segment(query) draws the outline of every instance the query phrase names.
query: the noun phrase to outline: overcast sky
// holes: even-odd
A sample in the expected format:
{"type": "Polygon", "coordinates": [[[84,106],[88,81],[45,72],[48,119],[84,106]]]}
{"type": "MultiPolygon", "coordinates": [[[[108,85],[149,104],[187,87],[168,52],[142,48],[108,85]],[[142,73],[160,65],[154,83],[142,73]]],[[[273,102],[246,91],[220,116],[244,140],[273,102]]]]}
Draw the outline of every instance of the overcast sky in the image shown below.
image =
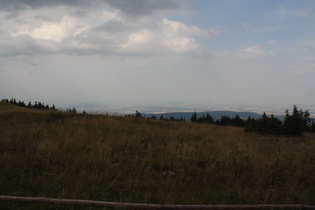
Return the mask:
{"type": "Polygon", "coordinates": [[[134,107],[174,107],[197,110],[201,109],[206,110],[229,107],[235,109],[242,107],[248,109],[254,108],[269,109],[273,107],[283,110],[292,108],[294,103],[304,109],[314,109],[315,102],[315,0],[222,0],[218,1],[206,0],[66,0],[0,0],[0,98],[14,98],[26,101],[40,101],[60,107],[82,107],[86,108],[103,107],[111,110],[134,107]]]}

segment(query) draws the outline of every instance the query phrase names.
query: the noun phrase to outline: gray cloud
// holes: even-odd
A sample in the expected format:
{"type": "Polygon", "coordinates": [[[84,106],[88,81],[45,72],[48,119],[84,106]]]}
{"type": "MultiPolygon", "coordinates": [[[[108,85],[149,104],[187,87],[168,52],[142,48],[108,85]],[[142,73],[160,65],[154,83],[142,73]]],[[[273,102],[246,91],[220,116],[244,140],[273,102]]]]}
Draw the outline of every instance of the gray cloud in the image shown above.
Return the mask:
{"type": "MultiPolygon", "coordinates": [[[[89,6],[93,4],[92,2],[96,2],[96,1],[80,0],[66,0],[68,1],[60,0],[12,0],[4,0],[0,2],[1,8],[0,6],[1,10],[11,11],[16,10],[22,10],[28,8],[35,8],[50,7],[63,5],[70,6],[89,6]]],[[[102,1],[97,1],[97,2],[101,2],[102,1]]]]}
{"type": "Polygon", "coordinates": [[[163,11],[165,12],[177,9],[182,9],[192,0],[184,0],[186,1],[178,0],[131,0],[92,0],[94,1],[86,0],[66,0],[68,1],[60,0],[2,0],[0,3],[0,10],[4,11],[9,12],[8,18],[13,17],[17,15],[19,11],[24,10],[29,8],[33,9],[40,8],[49,8],[59,6],[69,6],[73,7],[78,10],[73,13],[80,16],[82,15],[86,15],[86,10],[93,8],[98,8],[107,5],[120,11],[124,14],[131,17],[139,17],[154,14],[163,11]]]}
{"type": "Polygon", "coordinates": [[[40,15],[36,15],[32,18],[34,18],[34,20],[47,21],[52,21],[54,20],[45,15],[39,14],[40,15]]]}
{"type": "Polygon", "coordinates": [[[14,0],[0,2],[0,14],[3,18],[8,13],[1,11],[10,8],[15,15],[6,16],[7,20],[3,20],[0,29],[5,33],[0,34],[1,39],[0,42],[0,56],[38,55],[53,54],[66,54],[87,55],[91,54],[106,55],[133,55],[137,56],[142,55],[161,55],[175,50],[177,52],[187,52],[197,48],[198,44],[194,37],[205,30],[195,27],[189,27],[179,22],[168,21],[168,27],[155,14],[165,14],[171,11],[176,12],[178,8],[184,8],[191,1],[167,0],[162,0],[158,1],[152,0],[140,0],[130,1],[120,0],[94,1],[76,0],[64,1],[14,0]],[[180,34],[171,29],[179,25],[194,33],[180,34]],[[52,6],[60,6],[53,10],[52,6]],[[42,7],[40,10],[35,9],[42,7]]]}
{"type": "Polygon", "coordinates": [[[111,32],[118,32],[127,31],[133,28],[131,26],[120,21],[115,20],[111,20],[107,22],[100,25],[95,28],[95,31],[100,32],[104,31],[111,32]]]}
{"type": "Polygon", "coordinates": [[[4,0],[0,2],[0,13],[2,13],[2,24],[0,26],[1,35],[0,46],[0,56],[40,55],[60,53],[84,55],[93,54],[102,54],[100,55],[132,53],[131,48],[125,52],[121,51],[121,46],[127,41],[130,34],[149,28],[153,29],[158,27],[157,23],[153,16],[159,14],[176,10],[180,8],[184,8],[190,0],[185,1],[175,0],[135,0],[131,1],[121,0],[66,0],[4,0]],[[112,17],[107,17],[101,21],[101,17],[104,11],[109,12],[109,15],[117,15],[116,19],[112,17]],[[146,16],[146,18],[136,20],[134,19],[146,16]],[[92,22],[97,16],[98,22],[92,22]]]}
{"type": "Polygon", "coordinates": [[[118,9],[128,16],[136,17],[146,15],[153,14],[159,11],[167,11],[177,9],[179,9],[183,7],[183,1],[177,0],[135,0],[131,1],[119,0],[108,0],[107,3],[111,6],[118,9]]]}
{"type": "Polygon", "coordinates": [[[39,55],[55,53],[52,49],[47,46],[51,45],[55,45],[56,44],[50,41],[37,41],[27,35],[21,35],[14,37],[12,37],[4,33],[0,37],[0,56],[3,57],[17,56],[24,55],[30,56],[35,55],[39,55]]]}

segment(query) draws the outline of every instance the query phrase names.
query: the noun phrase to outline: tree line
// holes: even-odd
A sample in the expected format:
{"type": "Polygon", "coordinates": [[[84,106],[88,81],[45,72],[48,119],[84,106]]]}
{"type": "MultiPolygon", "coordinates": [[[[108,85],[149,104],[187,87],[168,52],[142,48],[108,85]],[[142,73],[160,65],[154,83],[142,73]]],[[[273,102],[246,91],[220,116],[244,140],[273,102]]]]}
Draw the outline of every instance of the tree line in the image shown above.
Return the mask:
{"type": "Polygon", "coordinates": [[[129,114],[124,116],[127,117],[132,117],[136,118],[151,119],[155,120],[157,119],[165,121],[169,121],[184,122],[186,121],[186,119],[182,117],[178,119],[173,117],[174,116],[170,116],[170,118],[167,118],[162,115],[161,114],[159,118],[158,118],[154,115],[150,117],[147,118],[143,115],[142,115],[137,109],[135,114],[129,114]]]}
{"type": "MultiPolygon", "coordinates": [[[[15,98],[10,98],[12,99],[2,99],[1,102],[7,103],[15,105],[26,108],[32,109],[49,110],[56,110],[54,103],[52,106],[46,105],[42,102],[35,101],[33,105],[31,101],[28,102],[30,103],[27,104],[23,101],[19,100],[18,102],[15,98]]],[[[77,112],[76,108],[68,108],[67,107],[66,112],[77,113],[77,112]]]]}
{"type": "Polygon", "coordinates": [[[34,109],[49,110],[55,110],[55,108],[54,103],[52,106],[46,105],[42,102],[37,102],[36,100],[34,104],[33,105],[31,101],[30,100],[28,104],[27,104],[23,101],[19,100],[18,102],[15,98],[11,98],[10,100],[8,99],[2,99],[1,102],[9,103],[15,105],[26,108],[34,109]]]}
{"type": "Polygon", "coordinates": [[[278,119],[272,115],[269,117],[264,113],[260,119],[256,120],[252,119],[248,121],[246,126],[245,131],[259,133],[265,135],[277,135],[292,136],[296,136],[300,135],[304,132],[315,132],[315,124],[314,119],[310,118],[310,115],[308,111],[303,111],[302,109],[298,110],[298,106],[294,105],[292,113],[290,115],[289,110],[286,110],[285,118],[283,122],[278,119]]]}
{"type": "Polygon", "coordinates": [[[315,121],[311,118],[308,110],[304,111],[302,109],[298,110],[298,106],[294,105],[291,115],[287,109],[285,113],[286,113],[284,121],[282,121],[276,117],[272,114],[268,117],[265,112],[259,119],[256,119],[249,117],[247,119],[243,119],[236,115],[236,117],[222,116],[220,120],[214,121],[212,117],[208,113],[206,117],[204,115],[198,118],[196,112],[193,113],[190,121],[194,123],[207,123],[219,125],[224,126],[230,125],[231,126],[237,126],[244,127],[246,132],[253,132],[258,133],[264,135],[275,135],[292,136],[296,136],[300,135],[304,132],[315,132],[315,121]]]}
{"type": "MultiPolygon", "coordinates": [[[[298,106],[294,105],[292,113],[290,115],[289,110],[286,110],[286,114],[283,121],[276,117],[272,114],[269,116],[264,112],[262,116],[258,119],[251,118],[250,115],[246,120],[237,115],[234,117],[227,116],[223,116],[218,120],[215,121],[209,113],[206,114],[199,117],[195,111],[190,118],[190,122],[195,123],[204,123],[217,125],[222,126],[235,126],[244,127],[246,132],[253,132],[258,133],[264,135],[269,135],[298,136],[305,132],[315,132],[315,121],[311,118],[308,110],[304,111],[302,109],[298,110],[298,106]]],[[[169,119],[165,118],[161,115],[159,120],[172,121],[177,121],[182,122],[187,121],[183,118],[177,119],[171,116],[169,119]]],[[[145,118],[138,110],[135,115],[127,115],[130,117],[145,118]]],[[[147,119],[157,119],[155,115],[147,119]]]]}

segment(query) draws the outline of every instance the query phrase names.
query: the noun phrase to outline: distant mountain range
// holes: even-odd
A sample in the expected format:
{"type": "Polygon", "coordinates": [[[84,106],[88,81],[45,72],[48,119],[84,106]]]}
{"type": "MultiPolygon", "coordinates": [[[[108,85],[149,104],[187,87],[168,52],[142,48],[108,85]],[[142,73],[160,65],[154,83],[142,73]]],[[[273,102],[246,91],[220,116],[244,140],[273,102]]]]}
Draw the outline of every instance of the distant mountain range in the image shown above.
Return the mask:
{"type": "MultiPolygon", "coordinates": [[[[206,118],[207,113],[210,114],[214,121],[219,120],[220,120],[222,116],[232,117],[236,117],[237,114],[241,119],[246,119],[249,117],[256,119],[258,119],[263,115],[253,112],[245,112],[225,111],[208,111],[206,112],[196,112],[197,116],[197,118],[201,117],[204,115],[206,118]]],[[[159,120],[162,114],[163,118],[170,119],[170,117],[174,117],[176,119],[184,119],[187,121],[189,121],[191,119],[193,112],[172,112],[168,113],[150,114],[145,114],[141,113],[143,117],[150,118],[153,116],[155,116],[159,120]]],[[[277,117],[281,120],[285,119],[284,118],[284,116],[276,115],[274,116],[277,117]]]]}

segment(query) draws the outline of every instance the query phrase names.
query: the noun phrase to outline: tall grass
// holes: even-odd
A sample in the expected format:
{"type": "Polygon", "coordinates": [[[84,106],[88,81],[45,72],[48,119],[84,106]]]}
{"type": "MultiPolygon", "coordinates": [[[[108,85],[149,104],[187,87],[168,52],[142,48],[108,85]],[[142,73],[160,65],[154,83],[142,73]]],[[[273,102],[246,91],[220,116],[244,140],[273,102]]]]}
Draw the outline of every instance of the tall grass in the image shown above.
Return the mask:
{"type": "Polygon", "coordinates": [[[301,204],[315,205],[315,135],[306,133],[301,137],[285,137],[263,136],[244,132],[242,128],[178,122],[171,122],[99,115],[81,115],[49,111],[28,110],[0,103],[0,195],[37,196],[60,198],[103,200],[109,201],[172,204],[301,204]]]}

